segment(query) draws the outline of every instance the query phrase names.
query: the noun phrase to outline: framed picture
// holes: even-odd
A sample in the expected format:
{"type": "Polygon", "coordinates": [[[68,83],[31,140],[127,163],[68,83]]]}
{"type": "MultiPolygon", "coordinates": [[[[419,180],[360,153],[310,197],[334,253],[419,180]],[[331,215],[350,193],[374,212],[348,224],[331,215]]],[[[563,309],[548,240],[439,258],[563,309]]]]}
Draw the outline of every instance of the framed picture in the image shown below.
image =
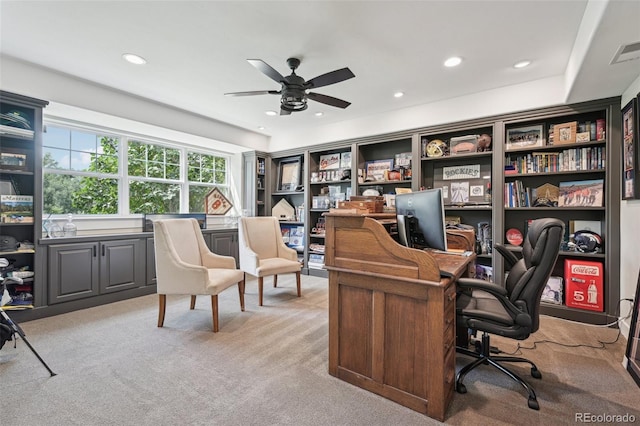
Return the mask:
{"type": "Polygon", "coordinates": [[[388,159],[384,160],[367,161],[365,164],[366,181],[385,181],[387,177],[388,172],[393,169],[393,159],[388,159]]]}
{"type": "Polygon", "coordinates": [[[334,154],[320,155],[319,160],[319,170],[323,171],[328,170],[338,169],[342,166],[340,166],[341,157],[340,153],[332,153],[334,154]]]}
{"type": "Polygon", "coordinates": [[[627,370],[635,381],[638,386],[640,386],[640,274],[639,274],[635,297],[635,301],[633,305],[634,309],[630,326],[629,335],[627,342],[626,354],[627,362],[627,370]]]}
{"type": "Polygon", "coordinates": [[[637,160],[640,147],[638,140],[638,112],[637,97],[628,102],[622,110],[622,142],[623,146],[622,153],[622,199],[631,199],[638,198],[640,194],[640,188],[638,188],[638,171],[640,167],[637,160]]]}
{"type": "Polygon", "coordinates": [[[216,187],[211,190],[205,197],[205,213],[212,215],[225,215],[233,206],[232,204],[220,190],[216,187]]]}
{"type": "Polygon", "coordinates": [[[545,146],[544,135],[544,127],[541,123],[540,125],[534,125],[516,128],[507,129],[506,149],[533,147],[545,146]]]}
{"type": "Polygon", "coordinates": [[[576,181],[564,182],[560,182],[559,187],[558,206],[563,207],[603,207],[603,201],[604,179],[598,179],[596,180],[576,181]]]}
{"type": "Polygon", "coordinates": [[[572,122],[564,123],[554,125],[554,145],[572,144],[576,142],[577,121],[572,122]]]}
{"type": "Polygon", "coordinates": [[[6,169],[27,171],[31,171],[29,165],[28,159],[28,155],[27,151],[19,149],[7,147],[3,147],[0,153],[0,169],[6,169]]]}
{"type": "Polygon", "coordinates": [[[278,182],[276,190],[279,191],[296,191],[301,184],[302,168],[302,158],[299,156],[280,159],[278,166],[278,182]]]}

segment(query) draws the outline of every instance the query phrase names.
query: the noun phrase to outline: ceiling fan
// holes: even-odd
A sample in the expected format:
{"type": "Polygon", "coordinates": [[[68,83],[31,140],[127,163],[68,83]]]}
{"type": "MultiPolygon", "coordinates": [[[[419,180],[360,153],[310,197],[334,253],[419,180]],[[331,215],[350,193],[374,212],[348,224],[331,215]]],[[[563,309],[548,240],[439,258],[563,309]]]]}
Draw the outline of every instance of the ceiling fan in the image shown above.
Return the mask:
{"type": "Polygon", "coordinates": [[[308,90],[325,86],[341,82],[356,76],[348,68],[344,68],[321,75],[306,81],[301,77],[296,75],[295,71],[300,64],[299,58],[288,58],[287,63],[292,72],[291,75],[285,77],[265,62],[259,59],[247,59],[248,62],[267,76],[282,85],[280,90],[269,90],[225,93],[225,96],[246,96],[268,94],[281,95],[281,104],[280,115],[288,115],[293,112],[307,110],[307,100],[309,99],[332,106],[344,109],[352,103],[334,97],[312,92],[307,92],[308,90]]]}

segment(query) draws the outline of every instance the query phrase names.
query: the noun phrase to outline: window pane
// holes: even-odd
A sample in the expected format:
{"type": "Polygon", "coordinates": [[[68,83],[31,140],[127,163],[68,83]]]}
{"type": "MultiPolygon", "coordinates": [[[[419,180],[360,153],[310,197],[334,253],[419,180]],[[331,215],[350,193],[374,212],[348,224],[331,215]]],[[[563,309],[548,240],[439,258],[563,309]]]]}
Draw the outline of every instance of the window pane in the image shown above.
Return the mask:
{"type": "Polygon", "coordinates": [[[142,177],[146,176],[146,172],[145,167],[146,163],[142,160],[132,159],[130,157],[128,164],[128,175],[131,176],[137,176],[142,177]]]}
{"type": "Polygon", "coordinates": [[[95,171],[95,167],[91,167],[92,160],[94,155],[84,152],[71,151],[71,170],[84,171],[95,171]]]}
{"type": "Polygon", "coordinates": [[[64,150],[44,147],[43,150],[43,167],[45,168],[64,169],[68,170],[70,167],[70,163],[69,150],[64,150]]]}
{"type": "Polygon", "coordinates": [[[111,174],[117,174],[118,170],[118,157],[113,155],[100,155],[96,157],[95,163],[95,171],[100,173],[111,174]]]}
{"type": "Polygon", "coordinates": [[[226,178],[226,173],[223,171],[216,171],[215,174],[215,182],[213,183],[220,184],[225,184],[227,183],[226,178]]]}
{"type": "Polygon", "coordinates": [[[43,179],[43,214],[65,214],[69,213],[80,214],[118,214],[118,190],[117,179],[104,179],[46,173],[43,179]]]}
{"type": "Polygon", "coordinates": [[[153,182],[131,181],[129,185],[129,195],[130,213],[152,214],[179,213],[180,209],[180,185],[176,184],[169,184],[153,182]]]}
{"type": "Polygon", "coordinates": [[[214,166],[216,170],[226,170],[226,159],[222,157],[215,157],[215,162],[214,166]]]}
{"type": "Polygon", "coordinates": [[[201,174],[201,182],[206,183],[213,183],[213,173],[212,169],[202,169],[201,174]]]}
{"type": "Polygon", "coordinates": [[[83,132],[76,131],[72,131],[71,136],[71,149],[73,150],[94,153],[96,152],[97,141],[97,137],[95,134],[91,134],[83,132]]]}
{"type": "Polygon", "coordinates": [[[176,149],[171,149],[167,148],[166,151],[166,162],[169,164],[180,164],[180,151],[176,149]]]}
{"type": "Polygon", "coordinates": [[[47,126],[46,131],[43,135],[43,145],[46,146],[59,148],[66,149],[70,149],[71,134],[70,130],[51,126],[47,126]]]}
{"type": "Polygon", "coordinates": [[[163,163],[155,162],[149,162],[147,168],[147,177],[156,178],[164,178],[164,165],[163,163]]]}
{"type": "Polygon", "coordinates": [[[211,187],[189,185],[189,213],[204,213],[204,209],[205,199],[206,195],[214,188],[211,187]]]}
{"type": "Polygon", "coordinates": [[[194,168],[190,167],[188,170],[188,180],[192,182],[200,182],[200,169],[198,168],[194,168]]]}
{"type": "Polygon", "coordinates": [[[200,167],[200,154],[196,153],[188,153],[188,166],[191,167],[200,167]]]}
{"type": "Polygon", "coordinates": [[[166,167],[166,178],[168,179],[172,179],[176,180],[180,179],[180,166],[178,165],[172,165],[168,164],[166,167]]]}

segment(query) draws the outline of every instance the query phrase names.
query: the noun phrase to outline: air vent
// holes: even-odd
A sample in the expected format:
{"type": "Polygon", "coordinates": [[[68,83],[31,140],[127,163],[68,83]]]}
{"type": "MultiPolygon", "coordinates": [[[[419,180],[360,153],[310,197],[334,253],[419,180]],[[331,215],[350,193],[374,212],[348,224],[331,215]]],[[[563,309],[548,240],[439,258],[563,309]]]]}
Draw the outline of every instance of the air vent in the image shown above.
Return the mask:
{"type": "Polygon", "coordinates": [[[640,59],[640,41],[620,46],[610,63],[612,65],[618,63],[634,60],[640,59]]]}

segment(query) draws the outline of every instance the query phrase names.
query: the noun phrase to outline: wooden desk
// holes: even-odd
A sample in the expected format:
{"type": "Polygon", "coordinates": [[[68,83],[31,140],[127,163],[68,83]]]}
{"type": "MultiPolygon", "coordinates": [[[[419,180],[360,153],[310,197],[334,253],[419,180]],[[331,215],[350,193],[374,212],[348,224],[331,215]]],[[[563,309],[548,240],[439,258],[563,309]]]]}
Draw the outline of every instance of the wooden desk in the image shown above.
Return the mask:
{"type": "Polygon", "coordinates": [[[346,215],[331,213],[326,215],[325,266],[329,273],[329,373],[350,383],[378,394],[443,422],[454,389],[455,361],[455,281],[468,270],[468,265],[476,257],[433,253],[407,248],[396,243],[376,219],[378,215],[346,215]],[[454,273],[454,277],[441,279],[439,271],[439,262],[454,273]]]}

